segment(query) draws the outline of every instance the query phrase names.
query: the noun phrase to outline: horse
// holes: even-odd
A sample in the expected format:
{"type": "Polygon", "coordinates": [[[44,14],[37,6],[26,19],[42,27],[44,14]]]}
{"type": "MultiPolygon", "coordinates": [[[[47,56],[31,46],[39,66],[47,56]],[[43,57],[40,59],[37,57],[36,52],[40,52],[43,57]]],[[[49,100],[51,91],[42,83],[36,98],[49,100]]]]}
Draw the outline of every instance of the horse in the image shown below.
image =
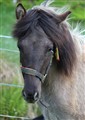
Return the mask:
{"type": "Polygon", "coordinates": [[[85,29],[80,29],[78,23],[75,28],[72,27],[69,22],[69,16],[72,12],[68,10],[63,11],[65,10],[63,8],[51,7],[52,0],[48,0],[46,3],[46,1],[42,3],[38,6],[34,6],[34,7],[28,10],[25,9],[23,5],[19,3],[16,8],[16,15],[17,21],[13,29],[13,37],[17,39],[17,47],[19,48],[20,54],[20,58],[21,70],[24,81],[24,87],[22,91],[22,94],[25,100],[29,103],[33,103],[37,102],[41,109],[42,113],[42,115],[38,117],[33,119],[34,120],[85,120],[85,50],[85,34],[84,36],[85,29]]]}

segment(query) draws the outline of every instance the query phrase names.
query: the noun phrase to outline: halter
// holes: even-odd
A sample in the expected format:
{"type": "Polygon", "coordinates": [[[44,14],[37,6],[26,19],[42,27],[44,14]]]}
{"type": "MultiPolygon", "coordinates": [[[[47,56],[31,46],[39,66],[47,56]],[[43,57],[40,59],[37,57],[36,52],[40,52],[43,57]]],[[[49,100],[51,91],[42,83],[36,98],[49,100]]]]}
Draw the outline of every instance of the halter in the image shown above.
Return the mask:
{"type": "Polygon", "coordinates": [[[52,63],[53,53],[52,49],[49,53],[51,56],[49,66],[47,68],[45,75],[42,74],[36,70],[31,68],[25,67],[22,66],[21,69],[22,72],[26,74],[34,76],[38,78],[39,78],[39,80],[43,83],[47,75],[52,63]]]}

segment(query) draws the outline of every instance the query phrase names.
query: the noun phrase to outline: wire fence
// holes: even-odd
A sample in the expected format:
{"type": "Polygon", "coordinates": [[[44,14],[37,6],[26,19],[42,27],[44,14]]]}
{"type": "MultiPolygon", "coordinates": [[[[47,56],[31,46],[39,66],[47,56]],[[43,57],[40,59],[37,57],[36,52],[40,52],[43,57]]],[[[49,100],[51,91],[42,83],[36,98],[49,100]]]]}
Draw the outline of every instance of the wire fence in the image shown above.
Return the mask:
{"type": "Polygon", "coordinates": [[[9,38],[7,39],[12,38],[14,38],[12,36],[0,35],[0,38],[9,38]]]}
{"type": "Polygon", "coordinates": [[[27,117],[16,117],[16,116],[4,115],[0,114],[1,117],[10,118],[15,119],[28,120],[34,120],[27,117]]]}
{"type": "Polygon", "coordinates": [[[23,88],[23,86],[22,85],[10,84],[4,83],[0,83],[0,86],[5,86],[12,87],[23,88]]]}
{"type": "Polygon", "coordinates": [[[15,50],[6,49],[2,48],[0,48],[0,51],[4,51],[16,53],[19,53],[19,51],[15,50]]]}
{"type": "MultiPolygon", "coordinates": [[[[28,120],[33,120],[31,118],[25,117],[12,116],[4,114],[0,114],[0,117],[4,118],[15,119],[28,120]]],[[[10,87],[23,88],[23,85],[12,84],[1,82],[0,84],[0,88],[1,86],[5,86],[8,87],[6,86],[10,87]]],[[[16,50],[12,50],[5,48],[0,48],[0,51],[3,51],[15,53],[19,53],[20,52],[16,50]]],[[[0,34],[0,38],[2,38],[11,39],[12,37],[11,36],[1,35],[0,34]]]]}

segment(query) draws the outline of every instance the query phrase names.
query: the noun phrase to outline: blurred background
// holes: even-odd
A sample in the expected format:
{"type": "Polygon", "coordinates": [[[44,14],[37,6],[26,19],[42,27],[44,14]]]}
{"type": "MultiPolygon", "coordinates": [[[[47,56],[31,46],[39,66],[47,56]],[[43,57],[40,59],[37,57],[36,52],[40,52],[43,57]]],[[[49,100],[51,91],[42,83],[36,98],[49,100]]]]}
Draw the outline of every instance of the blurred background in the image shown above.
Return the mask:
{"type": "MultiPolygon", "coordinates": [[[[12,38],[12,32],[13,26],[16,21],[15,12],[15,8],[17,4],[17,2],[22,2],[26,9],[28,9],[36,5],[39,5],[44,0],[0,0],[0,120],[18,120],[17,116],[18,117],[24,117],[32,118],[40,114],[40,111],[37,105],[27,104],[22,97],[21,93],[23,84],[22,74],[21,76],[19,65],[20,67],[19,60],[19,52],[17,48],[17,41],[12,38]],[[16,116],[16,118],[10,118],[5,115],[16,116]]],[[[66,5],[70,5],[70,9],[72,12],[71,16],[70,23],[75,26],[76,23],[81,23],[81,28],[85,28],[85,0],[55,0],[55,1],[53,4],[53,5],[58,7],[62,7],[66,5]]],[[[18,118],[20,119],[22,118],[18,118]]]]}

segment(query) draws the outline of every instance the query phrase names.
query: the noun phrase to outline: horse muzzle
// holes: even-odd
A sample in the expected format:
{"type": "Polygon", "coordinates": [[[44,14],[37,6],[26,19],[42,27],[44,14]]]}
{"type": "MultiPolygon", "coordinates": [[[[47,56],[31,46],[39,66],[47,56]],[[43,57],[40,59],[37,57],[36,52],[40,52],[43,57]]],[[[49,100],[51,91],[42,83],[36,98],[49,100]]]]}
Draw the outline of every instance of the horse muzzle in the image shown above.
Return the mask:
{"type": "Polygon", "coordinates": [[[38,101],[39,101],[40,97],[39,98],[39,93],[37,92],[31,93],[33,92],[27,92],[23,90],[22,89],[22,94],[25,100],[29,103],[34,103],[38,101]]]}

